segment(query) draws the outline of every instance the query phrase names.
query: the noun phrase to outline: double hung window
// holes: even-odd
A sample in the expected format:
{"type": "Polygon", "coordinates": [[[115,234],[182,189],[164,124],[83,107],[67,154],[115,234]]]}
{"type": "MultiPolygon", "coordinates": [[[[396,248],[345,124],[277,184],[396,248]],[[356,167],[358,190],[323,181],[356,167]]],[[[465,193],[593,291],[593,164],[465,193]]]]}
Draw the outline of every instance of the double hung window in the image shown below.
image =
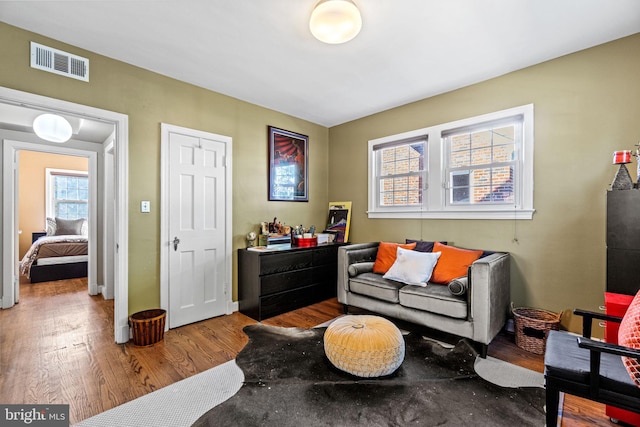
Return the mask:
{"type": "Polygon", "coordinates": [[[382,144],[376,148],[376,166],[380,173],[376,176],[378,204],[382,207],[420,207],[423,202],[423,190],[426,180],[425,157],[426,139],[418,138],[414,140],[396,142],[389,144],[382,144]]]}
{"type": "Polygon", "coordinates": [[[531,219],[533,212],[533,105],[520,107],[369,141],[369,218],[476,218],[497,219],[504,218],[531,219]]]}
{"type": "Polygon", "coordinates": [[[84,171],[65,170],[46,168],[47,192],[47,217],[56,217],[64,219],[88,219],[88,173],[84,171]]]}

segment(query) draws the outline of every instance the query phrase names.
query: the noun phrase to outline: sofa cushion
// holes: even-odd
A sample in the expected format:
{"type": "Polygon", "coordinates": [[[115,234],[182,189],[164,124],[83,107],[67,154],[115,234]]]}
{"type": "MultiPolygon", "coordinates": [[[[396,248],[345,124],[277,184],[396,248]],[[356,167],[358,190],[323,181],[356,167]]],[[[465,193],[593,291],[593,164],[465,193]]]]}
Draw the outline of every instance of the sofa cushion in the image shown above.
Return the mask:
{"type": "Polygon", "coordinates": [[[398,247],[396,260],[389,270],[384,274],[383,278],[398,281],[407,284],[421,286],[426,286],[432,274],[432,272],[441,253],[426,253],[409,250],[398,247]]]}
{"type": "Polygon", "coordinates": [[[458,248],[452,246],[444,245],[435,241],[433,252],[440,252],[442,254],[435,267],[431,281],[440,284],[447,284],[454,279],[466,275],[469,266],[481,256],[483,251],[479,250],[475,251],[458,248]]]}
{"type": "MultiPolygon", "coordinates": [[[[618,335],[618,343],[620,345],[636,349],[640,349],[640,292],[638,292],[633,299],[626,312],[620,324],[618,335]]],[[[624,365],[631,379],[640,387],[640,361],[634,358],[626,357],[621,357],[624,365]]]]}
{"type": "Polygon", "coordinates": [[[393,303],[399,303],[399,297],[398,293],[399,289],[406,285],[402,283],[391,280],[385,279],[380,274],[372,273],[364,273],[349,279],[349,289],[351,292],[393,303]]]}
{"type": "Polygon", "coordinates": [[[404,244],[385,242],[380,242],[376,256],[376,258],[373,269],[374,273],[385,274],[396,260],[397,250],[398,246],[404,249],[414,249],[416,245],[415,243],[408,244],[404,244]]]}
{"type": "Polygon", "coordinates": [[[467,319],[467,302],[465,296],[456,296],[451,294],[446,286],[441,286],[429,284],[428,286],[424,287],[408,285],[399,290],[399,299],[402,306],[408,307],[446,316],[454,318],[467,319]]]}

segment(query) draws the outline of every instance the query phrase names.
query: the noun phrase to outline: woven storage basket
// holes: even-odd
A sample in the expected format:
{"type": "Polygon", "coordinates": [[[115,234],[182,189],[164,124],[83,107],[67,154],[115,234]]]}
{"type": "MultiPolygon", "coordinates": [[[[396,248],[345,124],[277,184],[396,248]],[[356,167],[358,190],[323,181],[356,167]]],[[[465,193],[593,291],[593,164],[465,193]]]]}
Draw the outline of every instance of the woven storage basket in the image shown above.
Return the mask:
{"type": "Polygon", "coordinates": [[[166,311],[162,309],[151,309],[132,314],[129,318],[129,325],[132,330],[132,336],[133,344],[139,346],[148,346],[157,343],[163,339],[165,325],[166,311]]]}
{"type": "Polygon", "coordinates": [[[515,341],[517,346],[527,351],[537,354],[544,354],[546,346],[546,340],[550,330],[558,330],[561,316],[561,314],[554,313],[546,310],[520,307],[513,309],[515,332],[515,341]]]}

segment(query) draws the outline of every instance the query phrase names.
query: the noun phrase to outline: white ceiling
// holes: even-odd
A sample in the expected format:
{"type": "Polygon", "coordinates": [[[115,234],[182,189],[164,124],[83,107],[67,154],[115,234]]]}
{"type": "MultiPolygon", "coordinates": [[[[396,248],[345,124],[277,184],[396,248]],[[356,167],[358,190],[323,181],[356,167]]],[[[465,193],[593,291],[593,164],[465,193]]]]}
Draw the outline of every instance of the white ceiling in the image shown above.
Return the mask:
{"type": "MultiPolygon", "coordinates": [[[[355,0],[362,13],[363,29],[355,39],[343,45],[328,45],[315,40],[308,29],[308,19],[317,0],[159,0],[11,1],[1,0],[0,19],[5,22],[76,46],[224,94],[329,127],[394,107],[449,91],[625,36],[640,32],[640,0],[355,0]]],[[[91,66],[89,75],[101,73],[100,69],[91,66]]]]}

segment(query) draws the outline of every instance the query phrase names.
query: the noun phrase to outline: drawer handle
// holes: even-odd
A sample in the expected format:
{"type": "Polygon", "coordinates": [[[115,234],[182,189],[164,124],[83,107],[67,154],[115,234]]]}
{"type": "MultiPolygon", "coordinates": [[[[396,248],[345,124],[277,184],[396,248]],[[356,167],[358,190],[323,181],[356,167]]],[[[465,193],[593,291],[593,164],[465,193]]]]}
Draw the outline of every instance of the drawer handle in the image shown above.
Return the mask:
{"type": "Polygon", "coordinates": [[[598,322],[598,326],[602,328],[604,328],[606,326],[605,323],[606,322],[598,322]]]}
{"type": "Polygon", "coordinates": [[[598,307],[600,311],[606,311],[606,306],[602,306],[602,305],[598,307]]]}

